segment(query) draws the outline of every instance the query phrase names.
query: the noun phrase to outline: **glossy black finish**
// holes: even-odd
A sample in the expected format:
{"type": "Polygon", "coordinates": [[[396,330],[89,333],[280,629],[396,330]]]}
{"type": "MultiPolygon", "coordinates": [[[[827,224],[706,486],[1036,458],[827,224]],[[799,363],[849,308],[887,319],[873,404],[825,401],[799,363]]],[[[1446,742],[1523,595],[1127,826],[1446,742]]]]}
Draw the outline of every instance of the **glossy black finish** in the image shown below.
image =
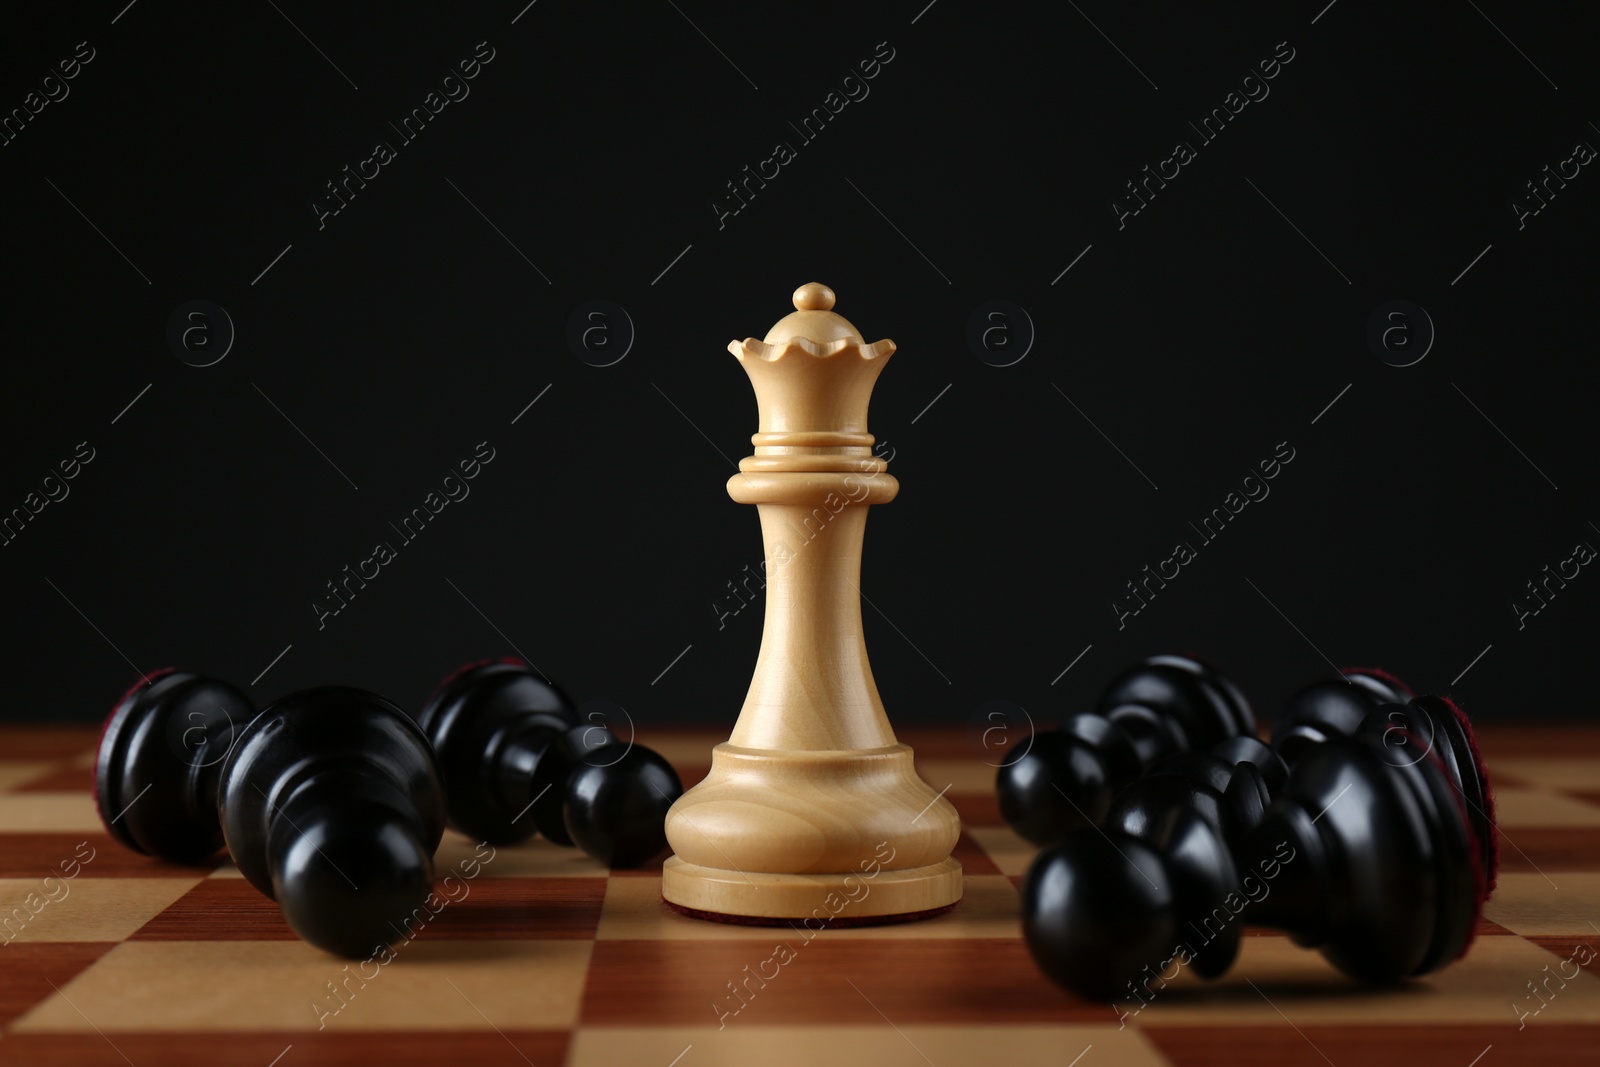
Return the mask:
{"type": "Polygon", "coordinates": [[[555,791],[553,814],[549,805],[527,809],[538,790],[533,786],[540,760],[556,736],[578,724],[577,713],[567,695],[522,661],[502,660],[471,665],[448,678],[424,706],[417,719],[435,749],[444,779],[450,825],[470,837],[495,844],[514,843],[553,826],[564,839],[566,831],[560,825],[560,791],[555,791]]]}
{"type": "Polygon", "coordinates": [[[98,812],[109,833],[128,848],[173,862],[192,863],[210,859],[224,843],[218,813],[218,784],[222,762],[234,743],[236,732],[251,720],[256,711],[247,697],[231,685],[190,672],[163,670],[146,677],[120,700],[106,721],[97,750],[95,769],[95,793],[98,812]]]}
{"type": "Polygon", "coordinates": [[[1222,973],[1237,955],[1240,932],[1236,923],[1222,924],[1204,933],[1189,924],[1204,921],[1214,907],[1222,907],[1227,888],[1237,880],[1231,858],[1211,825],[1195,813],[1176,807],[1142,836],[1117,828],[1081,828],[1039,854],[1030,867],[1023,885],[1023,936],[1036,962],[1054,982],[1086,998],[1101,1000],[1138,997],[1137,986],[1163,976],[1170,981],[1174,965],[1190,966],[1207,977],[1222,973]]]}
{"type": "Polygon", "coordinates": [[[1211,665],[1189,656],[1160,655],[1151,657],[1124,672],[1111,682],[1101,696],[1098,705],[1102,713],[1122,704],[1140,704],[1163,711],[1182,727],[1189,749],[1205,749],[1228,737],[1255,733],[1255,719],[1248,702],[1236,687],[1211,665]]]}
{"type": "Polygon", "coordinates": [[[1466,716],[1447,698],[1432,695],[1413,698],[1408,705],[1382,705],[1362,723],[1358,732],[1393,750],[1389,758],[1395,762],[1418,762],[1426,756],[1436,757],[1458,792],[1457,802],[1461,804],[1477,841],[1479,861],[1490,892],[1495,886],[1498,871],[1497,828],[1494,821],[1492,793],[1487,769],[1482,763],[1466,716]]]}
{"type": "Polygon", "coordinates": [[[657,753],[623,742],[599,723],[600,713],[580,717],[569,698],[531,666],[512,659],[470,665],[448,678],[424,708],[418,720],[434,744],[444,770],[451,824],[469,835],[497,843],[516,842],[538,833],[557,845],[577,846],[609,867],[632,867],[651,859],[665,849],[664,817],[683,789],[674,769],[657,753]]]}
{"type": "Polygon", "coordinates": [[[1289,768],[1273,750],[1252,736],[1227,739],[1206,752],[1182,752],[1164,758],[1114,796],[1104,821],[1108,826],[1119,826],[1136,835],[1143,835],[1178,808],[1197,813],[1229,840],[1260,824],[1270,802],[1285,789],[1289,768]]]}
{"type": "Polygon", "coordinates": [[[1393,750],[1392,762],[1418,762],[1428,756],[1436,757],[1458,792],[1478,845],[1479,864],[1491,891],[1497,879],[1498,860],[1491,785],[1465,716],[1446,697],[1414,696],[1404,683],[1379,671],[1347,670],[1340,679],[1314,683],[1292,697],[1283,714],[1274,722],[1273,747],[1291,764],[1332,737],[1364,735],[1393,750]]]}
{"type": "Polygon", "coordinates": [[[1143,770],[1164,757],[1254,732],[1254,717],[1242,694],[1212,667],[1186,656],[1154,656],[1121,674],[1100,698],[1098,714],[1071,716],[1058,731],[1039,734],[1001,765],[995,779],[1001,814],[1017,833],[1036,844],[1049,844],[1077,826],[1097,825],[1105,816],[1117,792],[1137,778],[1143,770]]]}
{"type": "Polygon", "coordinates": [[[584,762],[567,778],[563,818],[568,835],[585,853],[611,868],[636,867],[662,853],[668,847],[663,824],[667,811],[684,790],[675,771],[664,758],[643,746],[615,744],[591,751],[584,762]]]}
{"type": "Polygon", "coordinates": [[[1039,733],[1025,749],[1019,749],[999,767],[996,784],[1000,813],[1019,835],[1036,844],[1047,844],[1075,826],[1099,823],[1115,791],[1137,776],[1143,763],[1129,735],[1101,716],[1081,715],[1067,719],[1060,730],[1039,733]]]}
{"type": "Polygon", "coordinates": [[[1462,955],[1481,911],[1483,880],[1472,856],[1470,833],[1443,765],[1433,755],[1408,763],[1377,738],[1331,738],[1293,766],[1283,792],[1254,827],[1243,830],[1230,845],[1207,814],[1175,804],[1116,808],[1103,830],[1080,829],[1037,857],[1024,884],[1024,926],[1030,948],[1046,973],[1071,990],[1096,999],[1133,995],[1139,976],[1170,971],[1175,955],[1203,976],[1215,975],[1232,962],[1242,925],[1268,925],[1287,930],[1299,944],[1318,948],[1342,971],[1368,983],[1388,983],[1433,970],[1462,955]]]}
{"type": "Polygon", "coordinates": [[[1024,939],[1036,963],[1053,982],[1089,999],[1109,1000],[1124,993],[1123,986],[1137,977],[1144,966],[1158,967],[1169,955],[1178,937],[1174,893],[1158,853],[1144,842],[1125,836],[1118,842],[1084,828],[1038,854],[1030,866],[1022,887],[1024,939]]]}
{"type": "Polygon", "coordinates": [[[579,724],[552,736],[539,754],[530,779],[532,809],[530,815],[540,833],[557,845],[571,846],[575,843],[568,831],[563,812],[571,777],[581,769],[598,765],[612,756],[596,756],[599,751],[618,744],[617,738],[602,726],[579,724]]]}
{"type": "Polygon", "coordinates": [[[1408,703],[1412,696],[1411,690],[1394,677],[1366,670],[1346,670],[1338,678],[1313,683],[1293,695],[1273,724],[1273,745],[1289,764],[1295,762],[1310,746],[1321,743],[1332,737],[1353,735],[1372,712],[1382,705],[1408,703]]]}
{"type": "Polygon", "coordinates": [[[278,901],[289,924],[302,938],[328,951],[361,959],[404,937],[405,924],[430,895],[433,879],[432,857],[444,829],[443,789],[433,753],[424,734],[403,711],[372,693],[352,688],[328,687],[299,692],[266,707],[240,735],[220,771],[223,836],[241,872],[259,890],[278,901]]]}
{"type": "Polygon", "coordinates": [[[1484,887],[1481,871],[1473,861],[1470,831],[1443,766],[1433,755],[1417,760],[1372,738],[1337,739],[1326,743],[1293,766],[1287,791],[1237,849],[1241,869],[1287,844],[1295,858],[1282,862],[1281,891],[1263,901],[1250,920],[1287,929],[1302,946],[1318,947],[1335,966],[1362,981],[1381,984],[1429,972],[1459,957],[1468,945],[1481,910],[1484,887]]]}

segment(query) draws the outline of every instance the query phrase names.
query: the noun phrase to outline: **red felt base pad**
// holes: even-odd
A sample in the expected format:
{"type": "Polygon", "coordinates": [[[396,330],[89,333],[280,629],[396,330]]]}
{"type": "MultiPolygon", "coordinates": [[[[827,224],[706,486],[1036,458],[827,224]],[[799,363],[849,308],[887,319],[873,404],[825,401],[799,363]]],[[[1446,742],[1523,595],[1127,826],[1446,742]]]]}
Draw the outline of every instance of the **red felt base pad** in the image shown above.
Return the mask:
{"type": "MultiPolygon", "coordinates": [[[[662,903],[667,907],[690,918],[733,925],[765,927],[787,926],[794,927],[811,916],[779,917],[734,915],[694,909],[676,904],[663,898],[662,903]]],[[[832,916],[823,928],[860,928],[916,922],[942,915],[956,906],[957,902],[932,909],[879,916],[832,916]]]]}

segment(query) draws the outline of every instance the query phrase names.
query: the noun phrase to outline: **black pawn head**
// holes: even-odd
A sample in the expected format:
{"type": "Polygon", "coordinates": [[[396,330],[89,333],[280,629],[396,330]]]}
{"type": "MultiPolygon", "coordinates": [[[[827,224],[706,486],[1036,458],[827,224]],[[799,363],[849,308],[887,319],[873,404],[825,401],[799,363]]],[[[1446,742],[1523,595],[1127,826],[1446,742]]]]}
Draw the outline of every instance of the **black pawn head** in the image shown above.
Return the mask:
{"type": "Polygon", "coordinates": [[[1139,837],[1114,826],[1078,829],[1040,853],[1030,867],[1023,885],[1023,932],[1032,956],[1051,980],[1083,997],[1096,1000],[1141,997],[1152,994],[1186,965],[1207,978],[1225,971],[1237,954],[1241,929],[1228,905],[1229,889],[1236,880],[1231,857],[1213,827],[1194,812],[1175,807],[1139,837]]]}
{"type": "Polygon", "coordinates": [[[1191,656],[1160,655],[1149,658],[1115,678],[1100,697],[1099,708],[1103,713],[1122,704],[1141,704],[1168,714],[1182,730],[1189,748],[1205,749],[1228,737],[1255,732],[1255,719],[1248,702],[1234,685],[1213,666],[1191,656]]]}
{"type": "Polygon", "coordinates": [[[1405,704],[1412,698],[1412,690],[1397,678],[1377,669],[1358,668],[1345,670],[1339,678],[1314,683],[1295,693],[1273,724],[1273,745],[1288,763],[1295,763],[1310,747],[1334,737],[1354,735],[1372,711],[1385,704],[1405,704]]]}
{"type": "Polygon", "coordinates": [[[1220,692],[1239,734],[1254,734],[1256,727],[1254,712],[1248,700],[1232,680],[1212,663],[1200,657],[1183,654],[1163,654],[1147,657],[1146,663],[1153,666],[1167,665],[1187,671],[1204,679],[1209,687],[1220,692]]]}
{"type": "Polygon", "coordinates": [[[225,840],[241,872],[260,891],[278,901],[289,924],[304,939],[328,951],[361,959],[404,937],[430,914],[423,907],[433,888],[433,855],[444,829],[444,802],[438,769],[426,737],[403,711],[372,693],[350,688],[330,687],[298,692],[264,709],[240,735],[222,769],[220,785],[225,840]]]}
{"type": "Polygon", "coordinates": [[[590,751],[567,779],[564,808],[564,825],[570,839],[588,855],[611,868],[637,867],[664,851],[668,847],[663,823],[668,810],[684,790],[675,771],[662,756],[642,746],[616,743],[590,751]]]}
{"type": "MultiPolygon", "coordinates": [[[[418,722],[434,746],[444,779],[450,826],[475,839],[499,844],[520,841],[533,835],[539,827],[528,815],[533,774],[540,755],[554,737],[577,724],[576,713],[568,696],[527,663],[513,659],[479,661],[459,669],[438,687],[419,713],[418,722]]],[[[560,792],[555,796],[558,823],[560,792]]]]}
{"type": "Polygon", "coordinates": [[[570,847],[576,843],[568,828],[565,813],[571,780],[583,770],[604,766],[622,750],[622,744],[604,725],[581,723],[548,737],[547,742],[535,756],[528,785],[531,809],[530,815],[539,833],[554,844],[570,847]]]}
{"type": "Polygon", "coordinates": [[[1075,827],[1099,824],[1115,791],[1138,775],[1142,763],[1127,734],[1099,715],[1077,715],[1065,720],[1060,730],[1038,733],[1026,745],[1011,749],[997,771],[996,784],[1000,813],[1015,832],[1035,844],[1048,844],[1075,827]]]}
{"type": "Polygon", "coordinates": [[[237,735],[255,712],[247,696],[228,684],[190,672],[167,669],[145,676],[121,698],[105,722],[96,753],[95,799],[102,822],[113,837],[132,850],[174,862],[191,863],[209,859],[224,844],[218,811],[218,782],[221,766],[237,735]]]}

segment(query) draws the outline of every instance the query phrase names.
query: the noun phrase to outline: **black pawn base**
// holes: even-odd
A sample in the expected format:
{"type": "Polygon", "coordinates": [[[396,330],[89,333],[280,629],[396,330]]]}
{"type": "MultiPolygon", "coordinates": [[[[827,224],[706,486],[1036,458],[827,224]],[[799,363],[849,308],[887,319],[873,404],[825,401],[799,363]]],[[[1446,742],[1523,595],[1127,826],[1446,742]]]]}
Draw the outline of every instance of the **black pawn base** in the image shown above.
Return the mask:
{"type": "Polygon", "coordinates": [[[1338,679],[1314,683],[1293,696],[1273,727],[1273,747],[1291,765],[1328,738],[1364,735],[1394,750],[1390,760],[1417,762],[1428,756],[1436,756],[1458,791],[1474,833],[1479,861],[1490,894],[1496,887],[1498,868],[1498,837],[1490,779],[1468,717],[1451,699],[1439,696],[1413,696],[1411,689],[1394,676],[1376,669],[1350,669],[1338,679]]]}
{"type": "Polygon", "coordinates": [[[1432,729],[1426,736],[1429,749],[1437,754],[1458,790],[1477,843],[1478,857],[1486,884],[1485,893],[1492,896],[1497,884],[1499,851],[1493,792],[1488,772],[1468,717],[1451,699],[1440,696],[1423,696],[1412,699],[1410,709],[1424,717],[1416,727],[1432,729]]]}
{"type": "Polygon", "coordinates": [[[97,748],[95,766],[95,800],[101,820],[114,839],[137,852],[177,863],[199,863],[211,859],[224,844],[217,805],[220,770],[238,732],[254,717],[255,710],[246,695],[226,683],[189,672],[166,669],[149,674],[125,694],[107,718],[97,748]]]}

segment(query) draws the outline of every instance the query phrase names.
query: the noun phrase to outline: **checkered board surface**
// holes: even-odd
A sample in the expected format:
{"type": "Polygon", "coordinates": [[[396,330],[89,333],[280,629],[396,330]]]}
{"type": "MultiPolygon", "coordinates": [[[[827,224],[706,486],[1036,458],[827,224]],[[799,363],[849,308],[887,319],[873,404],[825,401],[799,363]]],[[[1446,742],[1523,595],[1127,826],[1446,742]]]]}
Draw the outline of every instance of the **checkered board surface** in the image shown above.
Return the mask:
{"type": "MultiPolygon", "coordinates": [[[[354,968],[295,939],[274,907],[221,860],[207,870],[164,865],[121,849],[101,830],[91,798],[92,731],[0,729],[0,916],[22,907],[29,921],[1,932],[0,1064],[295,1066],[340,1063],[698,1067],[727,1064],[917,1065],[1068,1064],[1474,1065],[1600,1063],[1600,959],[1579,967],[1583,945],[1600,945],[1600,729],[1535,727],[1483,733],[1499,806],[1504,872],[1468,958],[1400,989],[1364,990],[1283,936],[1252,932],[1232,973],[1211,984],[1181,976],[1124,1028],[1107,1005],[1084,1003],[1048,984],[1019,939],[1019,884],[1033,851],[998,819],[991,768],[956,734],[908,734],[924,777],[953,800],[965,821],[958,854],[966,873],[966,897],[952,913],[916,925],[824,930],[808,943],[795,931],[709,924],[676,915],[659,902],[659,870],[608,872],[574,852],[539,842],[496,850],[459,901],[447,905],[385,964],[354,968]],[[787,963],[772,962],[780,942],[793,947],[787,963]],[[66,863],[77,877],[45,882],[66,863]]],[[[681,733],[641,737],[673,761],[688,785],[703,776],[715,736],[681,733]]],[[[474,856],[474,843],[449,833],[437,859],[441,876],[474,856]]]]}

